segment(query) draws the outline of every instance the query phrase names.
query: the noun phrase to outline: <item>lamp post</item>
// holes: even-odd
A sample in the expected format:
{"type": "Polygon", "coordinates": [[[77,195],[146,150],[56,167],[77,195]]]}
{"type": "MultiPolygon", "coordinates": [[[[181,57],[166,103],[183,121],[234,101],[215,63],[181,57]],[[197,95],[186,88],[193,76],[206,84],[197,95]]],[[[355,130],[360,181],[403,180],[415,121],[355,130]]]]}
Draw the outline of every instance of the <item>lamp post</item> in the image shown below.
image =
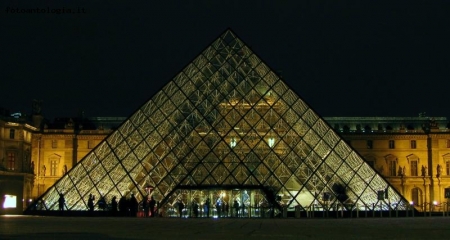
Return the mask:
{"type": "MultiPolygon", "coordinates": [[[[412,201],[410,201],[410,206],[412,214],[412,217],[414,217],[414,202],[412,201]]],[[[408,211],[407,212],[408,214],[408,211]]]]}

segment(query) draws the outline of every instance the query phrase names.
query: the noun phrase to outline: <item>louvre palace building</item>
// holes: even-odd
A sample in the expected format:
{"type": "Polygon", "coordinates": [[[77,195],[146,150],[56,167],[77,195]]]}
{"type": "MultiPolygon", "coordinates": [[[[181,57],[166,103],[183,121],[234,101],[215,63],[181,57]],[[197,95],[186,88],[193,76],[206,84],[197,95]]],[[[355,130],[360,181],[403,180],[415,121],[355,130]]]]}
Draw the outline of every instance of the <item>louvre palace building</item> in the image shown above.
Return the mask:
{"type": "MultiPolygon", "coordinates": [[[[415,117],[322,117],[295,92],[231,30],[227,30],[136,111],[128,117],[91,117],[79,116],[46,120],[42,115],[39,101],[34,101],[31,115],[17,115],[0,109],[0,214],[33,214],[61,209],[57,200],[63,195],[65,199],[63,209],[71,211],[87,211],[89,195],[111,202],[113,196],[117,199],[135,197],[139,203],[151,196],[157,201],[158,213],[163,216],[206,217],[267,217],[324,212],[382,211],[414,209],[419,212],[434,211],[447,211],[450,183],[450,125],[446,117],[429,117],[422,115],[415,117]],[[179,209],[181,201],[185,207],[179,209]]],[[[105,210],[99,205],[94,205],[96,212],[105,210]]]]}

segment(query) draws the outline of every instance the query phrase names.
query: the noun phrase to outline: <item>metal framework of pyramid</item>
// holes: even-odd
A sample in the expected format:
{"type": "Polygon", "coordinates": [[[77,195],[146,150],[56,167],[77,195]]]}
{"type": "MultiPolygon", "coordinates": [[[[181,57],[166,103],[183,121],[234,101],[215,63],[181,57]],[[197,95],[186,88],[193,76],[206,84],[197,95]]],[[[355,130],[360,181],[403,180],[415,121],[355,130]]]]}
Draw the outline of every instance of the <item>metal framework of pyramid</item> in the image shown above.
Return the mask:
{"type": "MultiPolygon", "coordinates": [[[[248,47],[231,30],[227,30],[148,101],[142,106],[36,201],[42,209],[57,210],[59,194],[65,194],[67,210],[86,210],[89,194],[111,198],[135,194],[139,201],[150,192],[164,206],[170,206],[177,199],[182,199],[189,205],[193,200],[202,204],[207,197],[221,196],[220,191],[241,191],[234,199],[248,191],[253,192],[266,202],[278,207],[287,206],[289,210],[298,205],[303,211],[315,205],[315,210],[333,210],[330,206],[341,204],[347,211],[357,208],[369,210],[405,209],[408,203],[392,186],[371,167],[275,73],[248,47]],[[386,191],[382,206],[378,208],[380,191],[386,191]]],[[[262,202],[256,199],[246,203],[255,207],[262,202]]]]}

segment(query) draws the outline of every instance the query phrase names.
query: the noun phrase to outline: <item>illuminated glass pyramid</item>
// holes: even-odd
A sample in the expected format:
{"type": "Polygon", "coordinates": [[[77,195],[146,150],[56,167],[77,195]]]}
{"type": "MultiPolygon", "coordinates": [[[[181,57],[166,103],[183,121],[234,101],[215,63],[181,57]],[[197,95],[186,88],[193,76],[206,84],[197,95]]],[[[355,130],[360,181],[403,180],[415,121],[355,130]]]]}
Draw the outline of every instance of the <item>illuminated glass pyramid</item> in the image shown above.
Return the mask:
{"type": "Polygon", "coordinates": [[[278,212],[284,205],[291,209],[298,205],[303,210],[314,206],[314,210],[332,210],[331,206],[341,204],[346,210],[369,209],[380,205],[378,199],[380,191],[387,191],[382,209],[392,208],[405,209],[407,201],[380,176],[321,118],[230,30],[227,30],[147,102],[37,200],[46,210],[57,210],[59,194],[65,194],[66,207],[71,210],[86,210],[88,194],[118,198],[134,193],[139,201],[148,193],[152,193],[162,206],[170,207],[176,199],[182,199],[189,205],[193,200],[201,204],[207,198],[227,195],[230,203],[236,199],[249,206],[261,206],[265,203],[276,207],[278,212]],[[244,193],[252,195],[247,198],[242,197],[244,193]]]}

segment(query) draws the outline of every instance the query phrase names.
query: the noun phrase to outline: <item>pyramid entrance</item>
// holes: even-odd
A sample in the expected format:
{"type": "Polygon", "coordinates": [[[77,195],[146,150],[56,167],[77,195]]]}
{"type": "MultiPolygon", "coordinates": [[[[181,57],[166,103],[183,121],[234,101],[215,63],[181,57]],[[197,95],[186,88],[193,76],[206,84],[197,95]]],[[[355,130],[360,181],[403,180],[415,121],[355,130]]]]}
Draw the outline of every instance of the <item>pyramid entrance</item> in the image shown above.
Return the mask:
{"type": "Polygon", "coordinates": [[[238,186],[223,186],[185,186],[174,190],[173,193],[161,201],[161,206],[163,206],[161,213],[163,216],[176,217],[180,216],[178,205],[181,200],[186,207],[182,210],[184,217],[211,217],[215,218],[224,217],[258,217],[266,218],[274,216],[281,213],[281,208],[275,198],[272,191],[257,185],[253,186],[247,186],[243,189],[238,186]],[[197,212],[193,209],[197,207],[197,212]],[[209,198],[209,204],[206,202],[209,198]]]}
{"type": "Polygon", "coordinates": [[[50,211],[58,210],[58,198],[61,193],[66,197],[65,208],[74,211],[86,211],[89,194],[95,195],[96,199],[129,196],[133,193],[140,202],[149,193],[146,186],[152,186],[152,193],[162,208],[171,209],[176,198],[182,198],[189,207],[194,201],[205,202],[205,197],[216,198],[222,194],[228,197],[228,204],[235,198],[244,202],[244,190],[249,196],[249,208],[256,209],[265,201],[276,209],[299,210],[329,211],[331,206],[341,206],[345,211],[370,210],[406,209],[408,202],[328,125],[325,121],[233,32],[227,29],[159,91],[146,102],[103,141],[27,209],[30,214],[37,208],[50,211]],[[379,192],[386,192],[382,200],[383,204],[379,204],[379,192]]]}

